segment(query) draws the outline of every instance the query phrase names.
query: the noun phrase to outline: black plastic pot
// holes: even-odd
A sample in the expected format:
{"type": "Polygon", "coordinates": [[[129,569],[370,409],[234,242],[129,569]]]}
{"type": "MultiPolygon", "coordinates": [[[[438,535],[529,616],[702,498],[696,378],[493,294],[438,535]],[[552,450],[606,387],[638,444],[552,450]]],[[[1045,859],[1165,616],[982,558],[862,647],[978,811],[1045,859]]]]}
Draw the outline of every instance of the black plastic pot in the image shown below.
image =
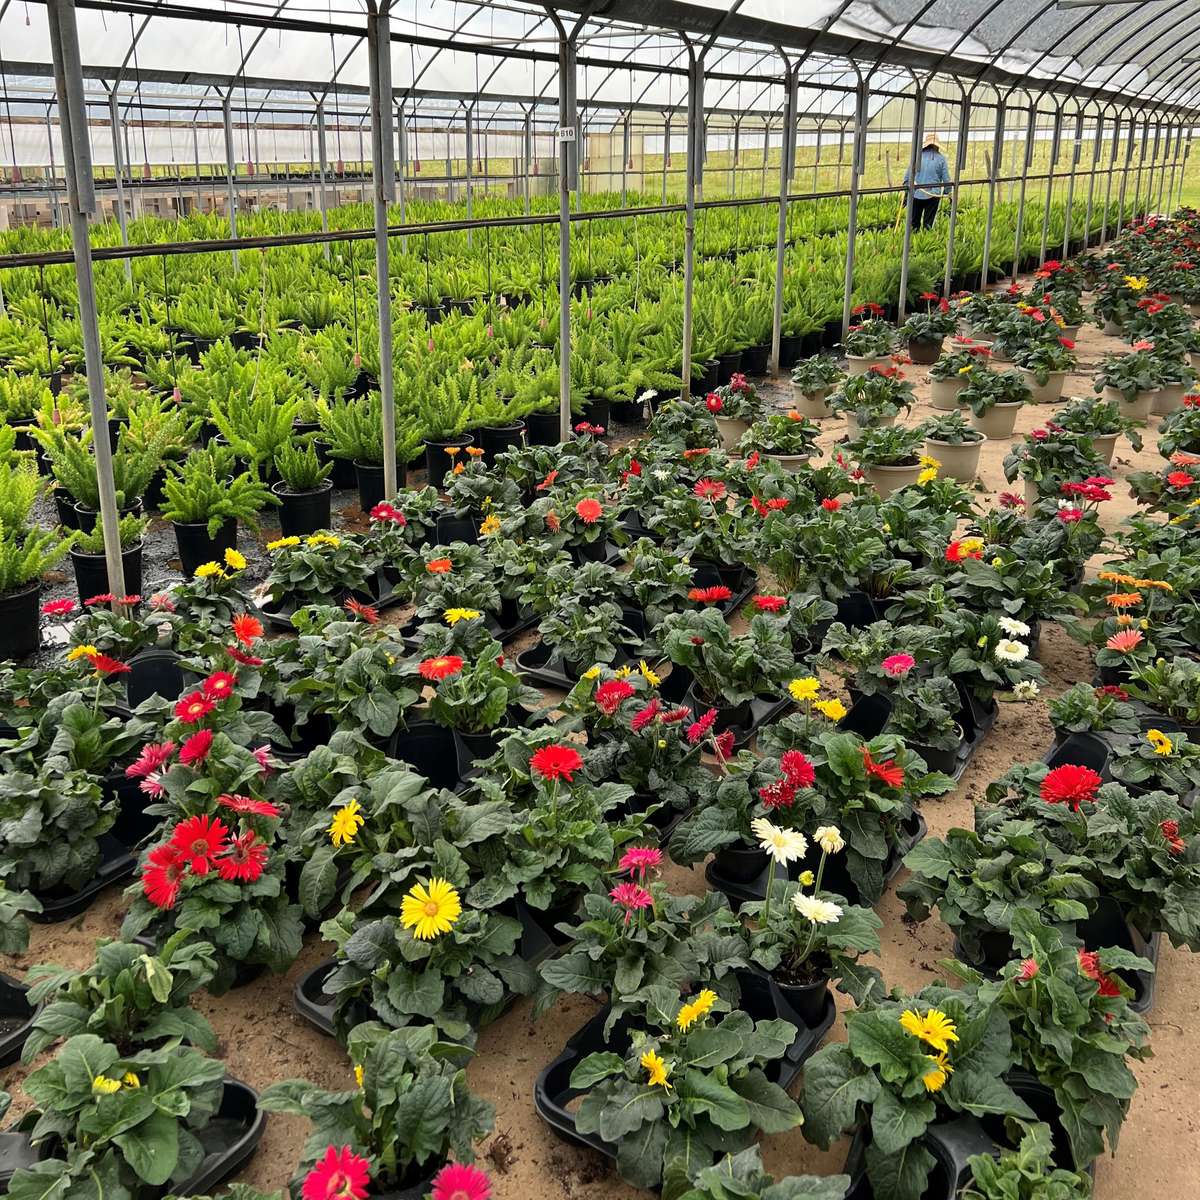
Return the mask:
{"type": "Polygon", "coordinates": [[[270,491],[280,499],[279,518],[282,536],[299,536],[330,528],[331,520],[331,499],[333,487],[332,481],[327,479],[315,490],[300,492],[291,492],[283,481],[273,485],[270,491]]]}
{"type": "Polygon", "coordinates": [[[837,601],[836,619],[852,629],[865,627],[879,619],[880,615],[872,597],[863,591],[856,590],[849,593],[837,601]]]}
{"type": "Polygon", "coordinates": [[[731,380],[733,375],[741,371],[743,353],[740,349],[719,354],[717,358],[718,366],[718,385],[728,384],[731,380]]]}
{"type": "Polygon", "coordinates": [[[742,844],[721,848],[715,852],[714,863],[722,876],[736,882],[751,882],[767,867],[767,855],[759,847],[742,844]]]}
{"type": "MultiPolygon", "coordinates": [[[[975,1117],[963,1116],[953,1121],[930,1124],[918,1143],[935,1159],[921,1200],[954,1200],[972,1177],[968,1159],[976,1155],[995,1153],[995,1140],[975,1117]]],[[[869,1129],[862,1129],[853,1139],[843,1172],[851,1176],[851,1186],[846,1195],[846,1200],[874,1200],[875,1193],[866,1174],[865,1155],[870,1138],[869,1129]]]]}
{"type": "Polygon", "coordinates": [[[523,445],[526,424],[523,420],[507,425],[481,428],[475,431],[478,444],[484,451],[484,462],[489,466],[493,464],[497,455],[513,447],[523,445]]]}
{"type": "MultiPolygon", "coordinates": [[[[32,436],[26,428],[16,428],[14,449],[18,451],[29,451],[35,449],[36,444],[32,436]]],[[[10,427],[29,426],[32,422],[23,418],[8,419],[7,423],[10,427]]]]}
{"type": "Polygon", "coordinates": [[[151,696],[159,695],[169,700],[176,700],[184,691],[184,679],[179,656],[175,651],[164,648],[151,648],[139,652],[127,661],[131,671],[125,675],[127,701],[131,710],[151,696]]]}
{"type": "Polygon", "coordinates": [[[822,348],[832,349],[840,344],[842,339],[842,318],[834,318],[824,324],[821,334],[822,348]]]}
{"type": "Polygon", "coordinates": [[[525,417],[526,429],[526,439],[529,445],[553,446],[561,442],[560,431],[560,416],[558,408],[551,410],[532,412],[525,417]]]}
{"type": "Polygon", "coordinates": [[[1058,741],[1044,759],[1049,770],[1067,764],[1087,767],[1097,772],[1107,781],[1110,777],[1108,773],[1108,765],[1111,754],[1111,747],[1101,738],[1091,733],[1081,732],[1070,734],[1058,741]]]}
{"type": "MultiPolygon", "coordinates": [[[[78,593],[81,601],[91,597],[112,592],[109,580],[105,555],[85,554],[72,549],[70,555],[75,575],[78,593]]],[[[135,546],[123,551],[121,557],[125,588],[123,595],[140,595],[142,580],[142,556],[145,540],[140,540],[135,546]]]]}
{"type": "Polygon", "coordinates": [[[458,437],[440,440],[427,438],[424,442],[425,450],[425,469],[428,483],[440,489],[444,480],[445,475],[454,465],[456,458],[446,452],[455,449],[460,453],[468,446],[474,443],[473,435],[465,434],[458,437]]]}
{"type": "Polygon", "coordinates": [[[740,969],[735,972],[741,991],[741,1007],[752,1012],[773,1012],[776,1016],[809,1029],[819,1028],[825,1016],[829,1003],[829,981],[823,977],[819,982],[801,986],[783,985],[769,973],[757,967],[740,969]]]}
{"type": "Polygon", "coordinates": [[[0,1066],[8,1066],[18,1059],[31,1030],[33,1021],[37,1011],[29,1002],[27,995],[28,990],[25,984],[0,972],[0,1066]]]}
{"type": "MultiPolygon", "coordinates": [[[[73,505],[76,517],[76,523],[73,527],[87,533],[93,532],[100,517],[99,511],[77,502],[73,505]]],[[[118,509],[118,518],[123,518],[130,515],[140,515],[143,510],[143,501],[139,498],[133,505],[118,509]]]]}
{"type": "Polygon", "coordinates": [[[188,580],[193,576],[197,567],[209,561],[222,561],[225,549],[236,549],[238,528],[236,519],[230,518],[221,526],[215,538],[209,536],[207,523],[173,523],[183,574],[188,580]]]}
{"type": "Polygon", "coordinates": [[[258,1094],[244,1082],[227,1078],[218,1109],[206,1126],[195,1132],[205,1152],[196,1172],[180,1185],[163,1187],[156,1195],[177,1194],[181,1196],[201,1195],[215,1191],[219,1184],[237,1172],[254,1154],[265,1132],[266,1114],[258,1109],[258,1094]]]}
{"type": "Polygon", "coordinates": [[[800,349],[797,361],[813,357],[820,353],[823,348],[823,328],[804,334],[800,341],[800,349]]]}
{"type": "Polygon", "coordinates": [[[702,365],[704,369],[703,375],[696,379],[692,389],[692,396],[702,396],[716,389],[720,383],[720,362],[716,359],[705,361],[702,365]]]}
{"type": "Polygon", "coordinates": [[[460,517],[448,514],[437,517],[435,526],[437,545],[449,545],[454,542],[463,542],[467,544],[475,544],[478,540],[478,529],[476,521],[469,517],[460,517]]]}
{"type": "Polygon", "coordinates": [[[626,425],[641,424],[644,418],[645,407],[642,400],[614,402],[611,406],[611,417],[614,422],[626,425]]]}
{"type": "Polygon", "coordinates": [[[19,590],[0,595],[0,660],[21,659],[35,652],[39,646],[39,607],[40,581],[36,581],[19,590]]]}
{"type": "Polygon", "coordinates": [[[359,504],[362,512],[367,513],[384,499],[384,464],[365,463],[356,460],[353,464],[359,497],[359,504]]]}
{"type": "Polygon", "coordinates": [[[770,345],[761,345],[748,348],[742,351],[741,366],[741,371],[748,376],[760,376],[766,373],[770,352],[770,345]]]}
{"type": "Polygon", "coordinates": [[[960,733],[959,744],[948,750],[929,747],[915,744],[910,748],[923,759],[930,771],[937,771],[953,776],[956,770],[963,739],[960,733]]]}
{"type": "Polygon", "coordinates": [[[355,487],[357,481],[353,462],[347,459],[333,456],[330,452],[330,447],[328,443],[318,440],[314,444],[319,462],[323,465],[332,463],[332,470],[329,478],[335,489],[344,490],[355,487]]]}
{"type": "MultiPolygon", "coordinates": [[[[582,421],[594,426],[598,426],[607,430],[611,420],[611,403],[606,399],[593,398],[584,405],[582,417],[582,421]]],[[[572,426],[579,423],[573,417],[572,426]]]]}
{"type": "Polygon", "coordinates": [[[406,762],[418,773],[426,777],[433,787],[454,790],[459,782],[459,766],[454,731],[433,721],[416,721],[396,733],[391,755],[406,762]]]}
{"type": "Polygon", "coordinates": [[[55,488],[52,494],[54,499],[58,521],[64,527],[68,529],[79,529],[79,515],[73,499],[60,488],[55,488]]]}

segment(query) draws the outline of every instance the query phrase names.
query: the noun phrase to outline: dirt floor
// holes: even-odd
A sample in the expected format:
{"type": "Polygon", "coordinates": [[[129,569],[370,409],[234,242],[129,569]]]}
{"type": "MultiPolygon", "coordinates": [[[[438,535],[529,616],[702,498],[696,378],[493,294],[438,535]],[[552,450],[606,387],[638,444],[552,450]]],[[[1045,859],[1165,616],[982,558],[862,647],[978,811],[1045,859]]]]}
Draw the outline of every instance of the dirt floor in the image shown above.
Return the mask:
{"type": "MultiPolygon", "coordinates": [[[[526,1001],[482,1033],[469,1076],[473,1088],[497,1106],[496,1132],[481,1147],[483,1165],[493,1173],[495,1200],[562,1197],[574,1200],[615,1200],[645,1195],[623,1183],[603,1157],[559,1142],[534,1114],[531,1091],[537,1074],[596,1008],[590,1000],[565,1000],[535,1024],[526,1001]]],[[[1116,1155],[1098,1162],[1096,1195],[1104,1200],[1158,1196],[1186,1200],[1200,1196],[1196,1153],[1200,1106],[1200,959],[1164,944],[1160,955],[1158,990],[1150,1020],[1155,1058],[1134,1066],[1140,1085],[1116,1155]]],[[[301,1021],[291,1008],[292,987],[301,973],[331,952],[316,933],[309,935],[303,955],[286,977],[261,979],[216,1001],[203,997],[199,1005],[219,1032],[220,1051],[231,1075],[259,1088],[282,1078],[303,1077],[335,1090],[353,1086],[348,1058],[338,1045],[301,1021]]],[[[989,782],[1017,760],[1040,758],[1053,737],[1044,702],[1001,704],[1000,719],[953,793],[923,806],[931,835],[972,823],[972,805],[989,782]]],[[[935,918],[919,926],[905,922],[892,885],[878,907],[884,921],[882,967],[887,983],[915,990],[940,975],[939,961],[952,955],[952,936],[935,918]]],[[[123,910],[121,891],[113,887],[86,915],[63,925],[35,926],[29,952],[6,962],[5,969],[20,975],[32,963],[48,961],[83,967],[92,960],[94,938],[116,935],[123,910]]],[[[282,1188],[296,1165],[309,1126],[298,1117],[270,1116],[261,1148],[239,1179],[262,1188],[282,1188]]],[[[765,1139],[767,1164],[777,1173],[836,1173],[844,1161],[845,1145],[820,1153],[797,1131],[765,1139]]],[[[1043,631],[1040,656],[1048,681],[1042,696],[1054,696],[1093,673],[1089,659],[1053,624],[1043,631]]],[[[1087,326],[1079,336],[1080,367],[1067,382],[1066,397],[1089,395],[1094,368],[1103,352],[1127,347],[1087,326]]],[[[981,501],[1007,489],[1000,464],[1009,442],[985,445],[981,461],[981,501]]],[[[1119,479],[1132,470],[1159,466],[1152,421],[1145,450],[1136,454],[1122,438],[1112,471],[1119,479]]],[[[705,886],[702,869],[669,868],[666,878],[678,892],[700,892],[705,886]]],[[[1103,506],[1105,525],[1113,530],[1135,506],[1120,484],[1113,501],[1103,506]]],[[[1016,432],[1032,430],[1051,416],[1052,405],[1022,411],[1016,432]]],[[[26,1107],[19,1087],[26,1070],[17,1066],[4,1072],[3,1087],[14,1092],[15,1109],[26,1107]]],[[[919,403],[908,419],[913,425],[931,415],[928,383],[918,376],[919,403]]],[[[841,420],[826,421],[825,449],[844,434],[841,420]]],[[[789,384],[766,389],[786,401],[789,384]]],[[[829,1036],[845,1036],[840,1019],[829,1036]]]]}

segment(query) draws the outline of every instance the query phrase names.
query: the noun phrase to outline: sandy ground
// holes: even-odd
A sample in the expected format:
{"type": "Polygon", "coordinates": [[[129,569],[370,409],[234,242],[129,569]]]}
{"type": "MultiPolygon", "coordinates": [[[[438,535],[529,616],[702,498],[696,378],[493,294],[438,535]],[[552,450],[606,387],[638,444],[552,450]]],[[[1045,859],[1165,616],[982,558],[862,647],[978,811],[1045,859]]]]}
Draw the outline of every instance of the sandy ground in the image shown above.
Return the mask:
{"type": "MultiPolygon", "coordinates": [[[[531,1091],[537,1074],[596,1008],[586,997],[565,1000],[535,1024],[525,1001],[480,1035],[478,1056],[468,1071],[473,1088],[497,1106],[496,1131],[482,1146],[483,1164],[493,1173],[495,1200],[561,1197],[577,1200],[623,1200],[644,1194],[622,1182],[604,1158],[559,1142],[534,1114],[531,1091]]],[[[1104,1200],[1159,1195],[1184,1200],[1200,1196],[1196,1158],[1200,1081],[1193,1065],[1200,1059],[1200,1027],[1192,1024],[1200,1008],[1200,959],[1163,945],[1156,1002],[1150,1017],[1155,1058],[1134,1066],[1140,1085],[1116,1155],[1098,1163],[1096,1194],[1104,1200]]],[[[331,952],[317,934],[309,934],[302,956],[286,977],[261,979],[216,1001],[202,995],[199,1004],[219,1033],[221,1056],[232,1075],[260,1088],[282,1078],[301,1077],[338,1090],[352,1085],[346,1053],[295,1016],[290,998],[297,976],[331,952]]],[[[1000,719],[953,793],[923,806],[932,835],[972,823],[972,805],[987,784],[1016,760],[1039,758],[1053,736],[1044,703],[1001,704],[1000,719]]],[[[938,976],[940,960],[951,956],[950,932],[935,919],[918,926],[905,922],[892,886],[878,907],[885,923],[881,964],[887,983],[915,990],[938,976]]],[[[63,925],[35,926],[29,951],[4,965],[18,976],[32,963],[50,961],[82,967],[92,960],[94,938],[116,935],[123,908],[120,890],[113,887],[86,915],[63,925]]],[[[309,1126],[298,1117],[270,1116],[261,1149],[239,1178],[261,1188],[282,1188],[296,1165],[309,1126]]],[[[797,1131],[765,1140],[767,1162],[778,1173],[838,1171],[844,1159],[844,1144],[822,1154],[797,1131]]],[[[1043,633],[1040,656],[1049,682],[1042,695],[1053,696],[1091,674],[1091,664],[1058,627],[1051,625],[1043,633]]],[[[1125,347],[1088,326],[1079,337],[1080,370],[1067,381],[1066,396],[1090,394],[1093,369],[1103,351],[1125,347]]],[[[1007,488],[1000,465],[1008,443],[987,444],[981,460],[982,501],[1007,488]]],[[[1136,455],[1124,439],[1118,444],[1113,473],[1119,478],[1132,470],[1159,466],[1152,424],[1145,449],[1136,455]]],[[[704,889],[702,870],[671,867],[666,878],[679,893],[704,889]]],[[[1113,530],[1135,506],[1119,484],[1114,501],[1104,506],[1105,525],[1113,530]]],[[[1022,411],[1016,432],[1030,431],[1050,417],[1051,406],[1022,411]]],[[[16,1066],[4,1072],[3,1086],[14,1092],[17,1110],[26,1106],[19,1085],[26,1071],[16,1066]]],[[[921,382],[911,424],[931,415],[927,383],[921,382]]],[[[821,438],[824,449],[843,435],[842,422],[834,418],[821,438]]],[[[787,383],[766,389],[786,398],[787,383]]],[[[829,1036],[845,1036],[840,1018],[829,1036]]]]}

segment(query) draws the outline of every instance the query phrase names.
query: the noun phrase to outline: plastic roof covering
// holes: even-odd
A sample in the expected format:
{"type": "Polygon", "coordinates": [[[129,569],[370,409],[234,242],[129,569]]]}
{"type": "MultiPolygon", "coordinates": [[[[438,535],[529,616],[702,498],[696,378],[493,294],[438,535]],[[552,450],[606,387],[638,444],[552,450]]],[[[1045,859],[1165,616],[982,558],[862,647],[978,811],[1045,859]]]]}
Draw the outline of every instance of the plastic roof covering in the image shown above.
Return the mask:
{"type": "MultiPolygon", "coordinates": [[[[782,110],[784,53],[802,60],[800,110],[811,119],[849,120],[857,74],[850,57],[871,71],[872,89],[899,91],[912,86],[912,69],[995,67],[1013,77],[1026,77],[1033,95],[1050,85],[1102,89],[1157,102],[1190,105],[1200,101],[1199,73],[1185,60],[1200,55],[1200,0],[1103,0],[1091,7],[1058,8],[1058,0],[694,0],[549,0],[569,29],[578,21],[579,101],[602,108],[677,111],[685,104],[687,52],[680,30],[715,38],[706,58],[706,110],[718,123],[746,113],[750,125],[782,110]],[[576,15],[589,6],[600,15],[576,15]]],[[[334,82],[348,111],[361,111],[368,91],[365,0],[120,0],[77,0],[80,42],[90,93],[100,101],[114,77],[125,99],[144,78],[186,101],[215,103],[233,80],[235,99],[264,114],[273,105],[309,110],[334,82]]],[[[548,119],[557,95],[557,30],[545,4],[527,0],[391,0],[393,86],[426,119],[460,120],[464,105],[487,97],[477,110],[481,124],[519,116],[534,102],[539,119],[548,119]]],[[[45,89],[51,56],[45,8],[34,0],[0,0],[0,55],[12,93],[45,89]]],[[[164,109],[149,119],[188,119],[188,113],[164,109]]],[[[10,111],[43,114],[44,104],[10,111]]]]}

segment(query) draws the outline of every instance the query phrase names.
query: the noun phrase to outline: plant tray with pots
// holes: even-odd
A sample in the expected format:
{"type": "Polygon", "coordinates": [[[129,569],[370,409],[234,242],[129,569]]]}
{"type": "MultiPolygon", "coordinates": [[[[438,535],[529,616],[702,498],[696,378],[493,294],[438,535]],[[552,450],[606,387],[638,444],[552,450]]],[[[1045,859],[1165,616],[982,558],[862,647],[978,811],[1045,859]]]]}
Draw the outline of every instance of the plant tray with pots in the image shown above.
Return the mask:
{"type": "MultiPolygon", "coordinates": [[[[788,696],[781,697],[756,697],[736,708],[743,713],[738,719],[724,722],[719,715],[714,727],[717,732],[733,731],[734,737],[734,748],[738,750],[745,748],[759,729],[775,720],[794,704],[788,696]]],[[[689,689],[682,702],[691,708],[694,715],[699,716],[708,710],[711,706],[695,694],[693,689],[689,689]]]]}
{"type": "MultiPolygon", "coordinates": [[[[521,610],[514,601],[502,600],[502,607],[498,614],[487,613],[485,623],[490,634],[499,642],[506,644],[538,623],[538,615],[528,610],[521,610]]],[[[421,624],[428,623],[414,615],[401,626],[397,636],[409,647],[415,649],[417,645],[417,631],[421,624]]]]}
{"type": "MultiPolygon", "coordinates": [[[[609,1011],[606,1005],[569,1039],[562,1052],[540,1072],[534,1087],[534,1107],[538,1114],[558,1137],[567,1142],[595,1150],[611,1159],[616,1158],[616,1147],[596,1134],[582,1134],[577,1131],[575,1115],[568,1106],[584,1093],[572,1088],[569,1081],[576,1066],[589,1054],[607,1050],[622,1054],[628,1047],[629,1031],[624,1019],[616,1023],[609,1037],[604,1036],[604,1027],[609,1011]]],[[[770,1063],[765,1069],[768,1079],[786,1089],[796,1079],[805,1061],[816,1051],[837,1016],[832,995],[827,994],[823,1016],[817,1028],[798,1026],[796,1038],[783,1057],[770,1063]]],[[[747,1010],[756,1021],[783,1015],[772,1011],[747,1010]]]]}
{"type": "Polygon", "coordinates": [[[1084,732],[1068,734],[1056,742],[1044,756],[1043,760],[1051,770],[1067,764],[1087,767],[1097,772],[1105,783],[1112,780],[1108,767],[1112,750],[1111,746],[1102,736],[1084,732]]]}
{"type": "MultiPolygon", "coordinates": [[[[28,990],[27,985],[0,972],[0,1066],[7,1066],[17,1061],[31,1030],[38,1008],[30,1004],[27,997],[28,990]]],[[[0,1141],[0,1169],[3,1163],[3,1143],[0,1141]]]]}
{"type": "MultiPolygon", "coordinates": [[[[1131,924],[1115,900],[1101,895],[1091,916],[1074,924],[1075,934],[1086,948],[1095,950],[1107,947],[1120,947],[1157,965],[1162,934],[1155,932],[1147,939],[1131,924]]],[[[1016,954],[1010,937],[1001,931],[985,935],[980,956],[972,957],[956,936],[953,952],[957,958],[992,979],[1016,954]]],[[[1157,976],[1155,971],[1118,970],[1116,974],[1135,992],[1129,1004],[1132,1010],[1140,1014],[1148,1013],[1153,1007],[1157,976]]]]}
{"type": "MultiPolygon", "coordinates": [[[[956,748],[946,751],[937,751],[914,744],[910,748],[921,756],[930,770],[944,772],[958,783],[988,731],[969,720],[961,724],[964,733],[956,748]]],[[[840,726],[842,730],[853,732],[867,741],[884,732],[892,710],[891,701],[882,693],[868,696],[858,695],[840,726]]]]}
{"type": "MultiPolygon", "coordinates": [[[[243,1082],[227,1078],[219,1106],[206,1126],[195,1132],[205,1154],[193,1175],[178,1184],[142,1188],[141,1193],[145,1200],[159,1200],[167,1195],[190,1196],[209,1193],[244,1166],[256,1152],[265,1131],[266,1114],[258,1110],[258,1094],[243,1082]]],[[[13,1175],[17,1170],[32,1167],[52,1152],[52,1145],[45,1141],[38,1147],[33,1146],[26,1132],[0,1132],[0,1194],[6,1194],[13,1175]]]]}
{"type": "MultiPolygon", "coordinates": [[[[379,611],[390,609],[405,602],[406,597],[397,593],[381,572],[377,572],[373,579],[369,581],[369,590],[362,591],[346,588],[339,595],[324,597],[320,602],[339,605],[352,598],[379,611]]],[[[276,603],[265,591],[256,598],[256,604],[264,622],[275,631],[290,633],[294,631],[292,617],[297,610],[312,601],[289,595],[284,596],[276,603]]]]}
{"type": "MultiPolygon", "coordinates": [[[[710,887],[720,891],[734,904],[762,901],[765,897],[768,874],[767,856],[755,848],[762,867],[755,873],[748,873],[748,877],[736,877],[740,872],[730,870],[716,856],[705,866],[705,878],[710,887]]],[[[918,813],[913,813],[901,826],[902,839],[884,863],[884,887],[892,880],[901,868],[904,856],[927,835],[926,820],[918,813]]],[[[844,895],[851,904],[860,904],[871,908],[871,903],[861,897],[856,886],[846,872],[841,858],[832,858],[825,864],[824,890],[844,895]]],[[[776,879],[796,879],[803,870],[816,870],[820,857],[820,850],[810,845],[809,854],[803,859],[777,870],[776,879]]],[[[750,849],[738,850],[753,867],[750,849]]]]}
{"type": "MultiPolygon", "coordinates": [[[[519,957],[534,966],[557,953],[567,941],[554,928],[555,924],[573,915],[576,905],[543,913],[529,908],[521,898],[517,897],[498,906],[497,911],[520,920],[522,933],[518,948],[519,957]]],[[[330,957],[301,974],[293,989],[293,1006],[297,1014],[325,1036],[337,1037],[336,996],[324,990],[325,983],[338,966],[336,959],[330,957]]],[[[374,1014],[365,1002],[359,1003],[362,1011],[357,1020],[374,1019],[374,1014]]],[[[517,996],[509,996],[505,1008],[517,1000],[517,996]]]]}

